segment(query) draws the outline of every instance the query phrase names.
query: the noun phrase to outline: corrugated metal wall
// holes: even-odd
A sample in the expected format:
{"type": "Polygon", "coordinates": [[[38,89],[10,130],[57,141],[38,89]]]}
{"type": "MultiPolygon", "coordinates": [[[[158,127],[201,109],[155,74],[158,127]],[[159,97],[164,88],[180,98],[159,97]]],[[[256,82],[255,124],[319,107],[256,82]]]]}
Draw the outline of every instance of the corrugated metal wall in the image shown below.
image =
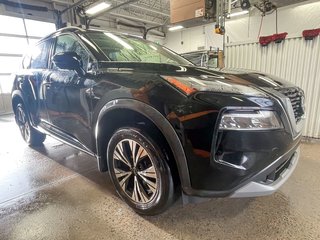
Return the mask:
{"type": "Polygon", "coordinates": [[[320,138],[320,36],[311,41],[306,41],[300,37],[295,38],[290,38],[279,44],[272,43],[266,47],[261,47],[259,43],[228,44],[225,49],[226,55],[226,66],[233,68],[243,68],[257,70],[275,75],[287,80],[302,88],[305,92],[306,97],[307,117],[306,123],[303,135],[306,136],[316,138],[320,138]]]}

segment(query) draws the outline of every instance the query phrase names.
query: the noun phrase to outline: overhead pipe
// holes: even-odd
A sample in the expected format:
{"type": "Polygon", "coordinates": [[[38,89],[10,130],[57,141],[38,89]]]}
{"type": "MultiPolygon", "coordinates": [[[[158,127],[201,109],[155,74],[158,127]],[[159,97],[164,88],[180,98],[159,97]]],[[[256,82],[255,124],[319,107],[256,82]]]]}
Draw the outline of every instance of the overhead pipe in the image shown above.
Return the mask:
{"type": "Polygon", "coordinates": [[[55,14],[57,18],[56,23],[56,25],[57,29],[61,28],[63,25],[62,19],[62,15],[68,11],[73,9],[79,6],[86,1],[88,0],[79,0],[79,1],[75,3],[70,5],[61,11],[57,10],[54,11],[55,14]]]}
{"type": "Polygon", "coordinates": [[[129,27],[131,27],[141,29],[143,30],[143,38],[146,39],[148,32],[154,33],[153,34],[161,37],[165,37],[165,33],[157,30],[156,29],[163,26],[164,25],[153,26],[155,27],[147,28],[146,26],[142,25],[136,25],[136,23],[132,21],[126,19],[120,18],[122,19],[117,19],[117,24],[123,25],[129,27]]]}
{"type": "MultiPolygon", "coordinates": [[[[106,13],[107,12],[111,15],[117,17],[119,17],[148,24],[155,25],[159,26],[159,23],[157,22],[152,21],[143,19],[136,17],[124,15],[119,13],[114,13],[110,11],[112,11],[126,5],[135,3],[136,2],[140,0],[129,0],[129,1],[119,4],[118,5],[108,9],[105,11],[97,15],[90,17],[86,17],[85,21],[86,23],[86,28],[89,28],[89,26],[92,20],[106,13]]],[[[79,1],[69,6],[63,10],[62,11],[58,11],[56,12],[58,19],[58,25],[60,25],[56,27],[60,28],[62,24],[61,15],[70,10],[74,8],[79,6],[87,0],[79,0],[79,1]]],[[[141,9],[144,9],[144,7],[141,7],[141,9]]],[[[149,12],[154,11],[156,10],[152,10],[149,12]]],[[[138,5],[133,5],[136,6],[138,5]]]]}
{"type": "Polygon", "coordinates": [[[69,10],[73,9],[74,8],[79,6],[86,1],[88,0],[79,0],[79,1],[71,5],[60,12],[61,15],[68,11],[69,10]]]}
{"type": "MultiPolygon", "coordinates": [[[[149,31],[152,32],[154,32],[155,30],[156,29],[163,26],[164,25],[157,25],[159,26],[155,26],[150,28],[145,28],[145,30],[143,36],[144,39],[147,39],[147,35],[149,31]]],[[[166,36],[165,33],[164,33],[160,32],[163,34],[164,35],[160,37],[165,37],[166,36]]],[[[157,31],[158,32],[159,32],[161,31],[157,31]]]]}

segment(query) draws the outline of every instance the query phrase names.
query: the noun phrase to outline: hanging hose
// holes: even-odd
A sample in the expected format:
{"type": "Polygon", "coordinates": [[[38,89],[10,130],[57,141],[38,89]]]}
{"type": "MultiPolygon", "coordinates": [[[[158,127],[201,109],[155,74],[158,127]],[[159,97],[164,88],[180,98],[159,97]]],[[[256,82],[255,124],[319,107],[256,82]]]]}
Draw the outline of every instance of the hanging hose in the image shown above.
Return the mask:
{"type": "Polygon", "coordinates": [[[276,34],[278,34],[278,10],[276,7],[276,34]]]}
{"type": "MultiPolygon", "coordinates": [[[[30,44],[29,42],[29,38],[26,25],[25,20],[25,16],[24,9],[21,7],[21,8],[22,16],[23,24],[25,32],[25,34],[28,45],[30,44]]],[[[19,4],[21,6],[21,5],[21,1],[19,0],[17,4],[19,4]]]]}
{"type": "Polygon", "coordinates": [[[260,27],[259,27],[258,40],[259,38],[261,33],[263,22],[264,15],[262,15],[261,18],[260,27]]]}

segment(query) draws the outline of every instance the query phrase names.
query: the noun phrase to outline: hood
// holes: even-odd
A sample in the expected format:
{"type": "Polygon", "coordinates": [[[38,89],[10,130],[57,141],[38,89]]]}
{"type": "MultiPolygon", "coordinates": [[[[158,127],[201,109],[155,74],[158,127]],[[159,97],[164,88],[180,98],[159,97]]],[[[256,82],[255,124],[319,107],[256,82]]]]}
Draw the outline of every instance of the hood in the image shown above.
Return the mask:
{"type": "Polygon", "coordinates": [[[211,70],[204,68],[193,66],[180,66],[169,64],[141,63],[131,62],[99,62],[99,68],[102,72],[117,73],[136,73],[155,74],[159,75],[164,79],[188,95],[197,91],[206,91],[232,93],[236,93],[253,96],[265,96],[264,91],[260,90],[267,88],[272,88],[274,89],[294,86],[293,85],[276,77],[259,72],[240,69],[233,69],[211,70]]]}

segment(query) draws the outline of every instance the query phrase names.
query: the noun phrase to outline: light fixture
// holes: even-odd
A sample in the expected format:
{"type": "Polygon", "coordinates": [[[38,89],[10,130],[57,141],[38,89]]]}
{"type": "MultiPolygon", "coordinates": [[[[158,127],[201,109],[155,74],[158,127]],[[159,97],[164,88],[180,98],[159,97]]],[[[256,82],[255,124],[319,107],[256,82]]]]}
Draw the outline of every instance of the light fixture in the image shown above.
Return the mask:
{"type": "Polygon", "coordinates": [[[178,26],[173,26],[167,29],[170,31],[174,31],[179,30],[185,28],[181,25],[176,25],[178,26]]]}
{"type": "Polygon", "coordinates": [[[235,12],[230,14],[227,16],[231,18],[232,17],[234,17],[248,14],[250,12],[247,10],[243,10],[245,11],[235,12]]]}
{"type": "Polygon", "coordinates": [[[94,15],[103,11],[109,8],[111,5],[110,3],[106,2],[102,1],[104,2],[99,2],[99,3],[92,6],[88,8],[85,12],[87,15],[94,15]]]}

